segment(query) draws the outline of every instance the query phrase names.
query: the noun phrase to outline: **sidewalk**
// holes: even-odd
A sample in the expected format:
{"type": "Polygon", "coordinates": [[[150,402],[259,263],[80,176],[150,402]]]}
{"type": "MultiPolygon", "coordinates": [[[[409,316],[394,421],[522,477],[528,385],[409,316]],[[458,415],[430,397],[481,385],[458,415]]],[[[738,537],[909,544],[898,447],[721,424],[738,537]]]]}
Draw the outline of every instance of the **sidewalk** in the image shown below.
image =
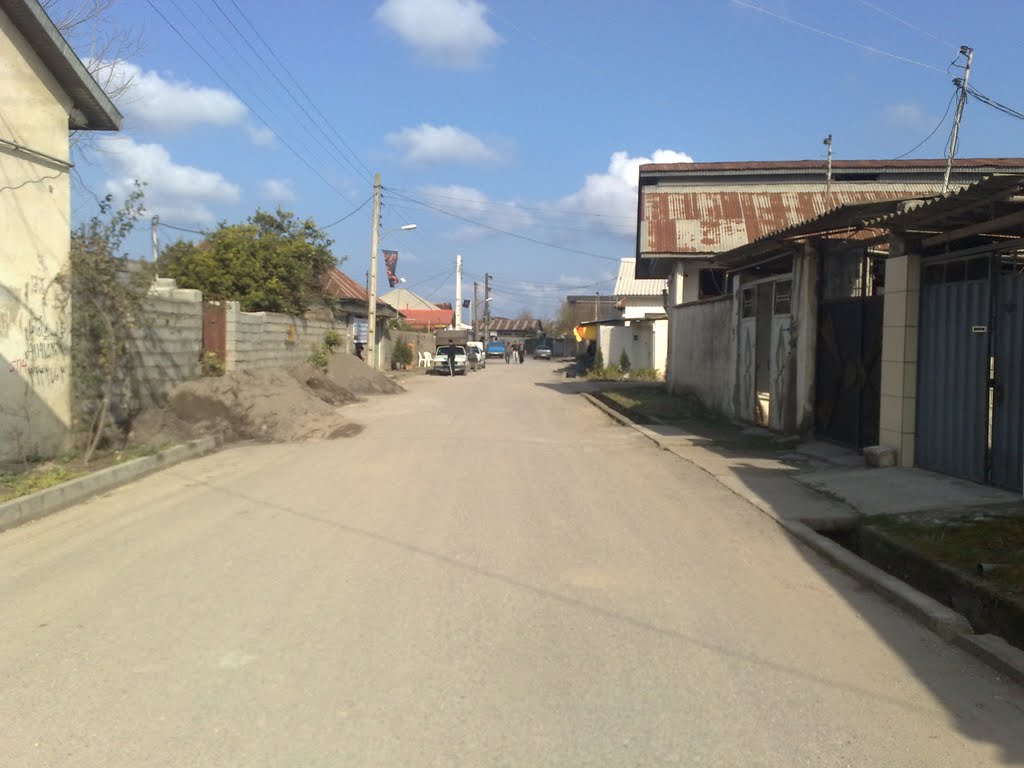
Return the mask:
{"type": "Polygon", "coordinates": [[[964,510],[1023,501],[1018,495],[921,470],[900,468],[868,469],[858,453],[825,443],[810,442],[773,455],[747,455],[721,448],[705,431],[701,435],[673,425],[640,425],[587,392],[582,395],[611,418],[639,432],[661,447],[714,477],[721,484],[777,521],[789,534],[856,579],[869,586],[950,643],[955,644],[1024,686],[1024,652],[992,634],[976,634],[969,621],[960,613],[935,600],[827,538],[823,533],[852,529],[866,516],[964,510]]]}

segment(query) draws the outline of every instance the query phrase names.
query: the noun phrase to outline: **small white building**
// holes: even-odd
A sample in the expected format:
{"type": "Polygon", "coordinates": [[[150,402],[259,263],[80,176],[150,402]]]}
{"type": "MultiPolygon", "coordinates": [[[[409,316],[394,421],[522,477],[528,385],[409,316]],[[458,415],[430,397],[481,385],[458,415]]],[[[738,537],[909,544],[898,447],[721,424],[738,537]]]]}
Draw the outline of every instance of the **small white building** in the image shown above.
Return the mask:
{"type": "Polygon", "coordinates": [[[60,450],[71,426],[70,303],[56,278],[69,266],[71,228],[69,130],[117,130],[121,127],[121,115],[78,59],[37,0],[0,0],[0,263],[0,460],[51,455],[60,450]]]}
{"type": "Polygon", "coordinates": [[[636,258],[626,258],[621,260],[614,291],[617,309],[621,312],[621,321],[606,322],[600,326],[599,345],[606,365],[618,365],[624,350],[629,359],[631,369],[653,369],[664,376],[668,352],[668,320],[664,304],[667,282],[663,279],[640,279],[635,276],[636,258]]]}

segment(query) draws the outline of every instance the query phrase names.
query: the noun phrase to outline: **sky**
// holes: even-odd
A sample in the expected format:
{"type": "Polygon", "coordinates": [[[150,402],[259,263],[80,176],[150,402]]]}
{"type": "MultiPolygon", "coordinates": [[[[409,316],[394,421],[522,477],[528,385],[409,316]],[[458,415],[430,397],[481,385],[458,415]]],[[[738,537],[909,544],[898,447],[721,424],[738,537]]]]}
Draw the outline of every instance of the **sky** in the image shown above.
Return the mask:
{"type": "MultiPolygon", "coordinates": [[[[120,107],[126,118],[122,133],[103,135],[79,156],[72,211],[79,221],[96,213],[96,196],[124,194],[136,178],[147,183],[147,212],[160,216],[160,242],[201,237],[196,232],[280,206],[328,227],[342,270],[362,284],[370,265],[373,174],[382,176],[381,247],[399,251],[398,273],[408,288],[434,301],[454,301],[456,253],[464,257],[463,296],[493,275],[493,314],[512,317],[524,310],[552,318],[565,294],[611,293],[619,259],[635,254],[637,166],[645,162],[824,159],[823,137],[832,133],[835,159],[890,159],[902,156],[936,132],[907,157],[943,157],[952,121],[952,63],[961,44],[976,49],[970,83],[990,98],[1024,112],[1024,93],[1018,54],[1024,3],[1014,0],[519,0],[121,0],[107,27],[128,30],[142,43],[139,51],[117,67],[114,78],[132,78],[120,107]]],[[[965,110],[958,156],[1024,156],[1024,122],[971,98],[965,110]]],[[[148,227],[129,242],[135,257],[149,256],[148,227]]],[[[75,40],[81,56],[97,55],[89,40],[75,40]]],[[[379,292],[389,290],[380,264],[379,292]]]]}

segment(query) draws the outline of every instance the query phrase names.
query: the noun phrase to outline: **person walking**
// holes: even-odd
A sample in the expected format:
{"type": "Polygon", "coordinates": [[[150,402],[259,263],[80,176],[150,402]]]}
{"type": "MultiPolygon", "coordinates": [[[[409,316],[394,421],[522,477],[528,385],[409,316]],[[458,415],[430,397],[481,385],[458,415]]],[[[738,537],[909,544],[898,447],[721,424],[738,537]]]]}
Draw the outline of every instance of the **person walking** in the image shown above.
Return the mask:
{"type": "Polygon", "coordinates": [[[506,341],[504,348],[504,359],[506,364],[510,363],[511,352],[510,345],[506,341]]]}
{"type": "Polygon", "coordinates": [[[525,362],[525,345],[520,345],[518,351],[519,359],[519,363],[522,364],[525,362]]]}

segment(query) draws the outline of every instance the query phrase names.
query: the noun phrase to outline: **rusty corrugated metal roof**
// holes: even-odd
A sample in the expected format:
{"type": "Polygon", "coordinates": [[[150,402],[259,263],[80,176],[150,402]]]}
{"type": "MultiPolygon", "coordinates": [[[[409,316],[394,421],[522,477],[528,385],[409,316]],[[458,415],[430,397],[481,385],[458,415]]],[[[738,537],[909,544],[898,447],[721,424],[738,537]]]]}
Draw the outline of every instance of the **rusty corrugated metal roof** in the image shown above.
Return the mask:
{"type": "Polygon", "coordinates": [[[716,184],[713,188],[667,183],[641,188],[641,216],[638,242],[640,255],[649,257],[687,255],[707,257],[743,246],[767,235],[819,216],[841,205],[930,196],[937,192],[935,181],[889,183],[833,182],[829,196],[825,195],[823,179],[813,181],[779,184],[716,184]]]}
{"type": "Polygon", "coordinates": [[[346,300],[359,301],[364,303],[368,302],[369,297],[365,289],[336,267],[328,271],[325,280],[324,291],[332,298],[346,300]]]}
{"type": "Polygon", "coordinates": [[[537,331],[542,329],[540,320],[529,320],[513,319],[498,317],[493,317],[490,319],[489,330],[493,332],[506,333],[524,333],[532,330],[537,331]]]}
{"type": "MultiPolygon", "coordinates": [[[[782,171],[818,171],[823,177],[825,170],[825,160],[812,160],[758,161],[746,161],[690,163],[645,164],[640,166],[640,174],[676,173],[698,175],[707,173],[740,172],[769,175],[782,171]]],[[[946,159],[918,159],[914,160],[833,160],[833,172],[848,170],[866,171],[870,170],[885,171],[911,171],[917,169],[945,169],[946,159]]],[[[954,169],[990,169],[994,172],[1001,170],[1024,169],[1024,158],[962,158],[954,161],[954,169]]]]}

